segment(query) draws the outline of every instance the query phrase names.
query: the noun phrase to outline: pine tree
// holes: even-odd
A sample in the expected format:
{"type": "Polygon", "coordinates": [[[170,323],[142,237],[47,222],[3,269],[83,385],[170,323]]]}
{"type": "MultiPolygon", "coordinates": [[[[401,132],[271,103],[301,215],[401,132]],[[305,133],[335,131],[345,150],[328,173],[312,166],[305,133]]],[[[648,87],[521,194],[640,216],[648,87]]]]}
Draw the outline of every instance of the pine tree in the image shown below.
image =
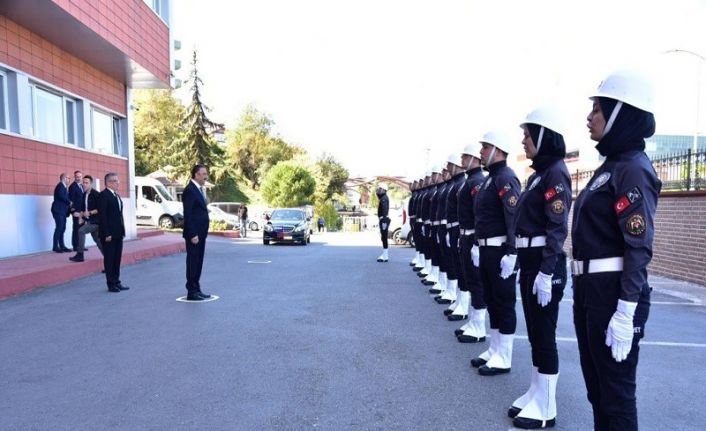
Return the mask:
{"type": "Polygon", "coordinates": [[[203,164],[210,168],[215,168],[223,163],[224,152],[211,136],[211,132],[224,125],[210,121],[206,114],[209,109],[201,100],[201,87],[204,83],[198,75],[197,60],[197,52],[193,50],[192,68],[187,83],[191,83],[190,91],[192,95],[190,104],[186,109],[181,123],[184,133],[182,139],[175,141],[172,154],[172,163],[180,176],[189,174],[192,167],[196,164],[203,164]]]}

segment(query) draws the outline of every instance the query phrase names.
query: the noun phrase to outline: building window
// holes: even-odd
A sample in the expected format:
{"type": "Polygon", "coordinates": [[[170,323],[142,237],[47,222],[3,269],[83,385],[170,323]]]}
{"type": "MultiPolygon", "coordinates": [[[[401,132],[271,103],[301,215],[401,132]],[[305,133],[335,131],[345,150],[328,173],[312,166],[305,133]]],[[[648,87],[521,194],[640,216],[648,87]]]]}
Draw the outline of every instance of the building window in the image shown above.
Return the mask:
{"type": "Polygon", "coordinates": [[[8,107],[7,84],[7,77],[5,73],[0,69],[0,129],[6,130],[9,129],[8,107]]]}
{"type": "Polygon", "coordinates": [[[121,128],[120,126],[122,119],[109,114],[94,108],[92,111],[92,131],[93,149],[100,152],[123,155],[121,128]]]}
{"type": "Polygon", "coordinates": [[[58,95],[54,93],[35,86],[32,87],[33,109],[33,124],[34,136],[43,140],[54,143],[61,143],[76,144],[76,102],[72,99],[58,95]]]}

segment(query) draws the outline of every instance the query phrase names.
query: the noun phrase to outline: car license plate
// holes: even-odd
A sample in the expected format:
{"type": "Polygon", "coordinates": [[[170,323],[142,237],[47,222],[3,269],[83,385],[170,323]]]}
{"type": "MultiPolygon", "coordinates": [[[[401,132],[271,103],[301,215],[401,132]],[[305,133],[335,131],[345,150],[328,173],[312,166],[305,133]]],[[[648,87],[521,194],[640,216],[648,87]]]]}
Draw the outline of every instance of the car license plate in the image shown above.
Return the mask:
{"type": "Polygon", "coordinates": [[[284,237],[284,239],[292,239],[292,235],[288,234],[285,234],[284,237]]]}

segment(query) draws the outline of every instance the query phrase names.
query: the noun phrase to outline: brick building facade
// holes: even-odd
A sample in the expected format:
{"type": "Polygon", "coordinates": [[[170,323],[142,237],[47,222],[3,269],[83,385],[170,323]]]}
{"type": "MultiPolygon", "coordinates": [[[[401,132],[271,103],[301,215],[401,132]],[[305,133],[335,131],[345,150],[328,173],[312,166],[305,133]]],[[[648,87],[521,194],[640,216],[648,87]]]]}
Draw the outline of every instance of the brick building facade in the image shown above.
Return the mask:
{"type": "Polygon", "coordinates": [[[134,177],[134,145],[132,131],[131,88],[168,88],[170,81],[171,36],[169,27],[171,0],[3,0],[0,4],[0,206],[8,223],[0,224],[0,258],[49,250],[54,225],[50,212],[53,190],[62,172],[70,174],[77,169],[94,177],[102,189],[102,177],[109,171],[117,172],[122,179],[120,192],[124,199],[128,237],[135,237],[135,197],[132,188],[134,177]]]}

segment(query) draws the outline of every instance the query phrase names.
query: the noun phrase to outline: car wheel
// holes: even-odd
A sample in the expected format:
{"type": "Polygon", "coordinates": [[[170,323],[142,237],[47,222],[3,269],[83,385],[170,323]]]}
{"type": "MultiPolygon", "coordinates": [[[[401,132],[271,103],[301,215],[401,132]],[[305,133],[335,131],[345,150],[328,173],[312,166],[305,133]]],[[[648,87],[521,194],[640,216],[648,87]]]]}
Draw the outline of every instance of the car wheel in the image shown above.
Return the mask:
{"type": "Polygon", "coordinates": [[[270,243],[270,241],[268,240],[263,240],[263,245],[269,245],[270,243]]]}
{"type": "Polygon", "coordinates": [[[249,227],[249,229],[253,231],[257,231],[259,230],[259,226],[258,223],[253,221],[254,222],[250,222],[249,227]]]}
{"type": "Polygon", "coordinates": [[[173,229],[175,225],[174,219],[171,216],[165,215],[159,218],[159,227],[163,229],[173,229]]]}
{"type": "Polygon", "coordinates": [[[411,247],[415,247],[416,244],[415,243],[414,238],[411,232],[410,232],[408,236],[407,241],[411,247]]]}
{"type": "Polygon", "coordinates": [[[405,244],[406,240],[401,236],[401,229],[399,228],[393,232],[392,237],[393,240],[395,244],[400,245],[401,245],[405,244]]]}

